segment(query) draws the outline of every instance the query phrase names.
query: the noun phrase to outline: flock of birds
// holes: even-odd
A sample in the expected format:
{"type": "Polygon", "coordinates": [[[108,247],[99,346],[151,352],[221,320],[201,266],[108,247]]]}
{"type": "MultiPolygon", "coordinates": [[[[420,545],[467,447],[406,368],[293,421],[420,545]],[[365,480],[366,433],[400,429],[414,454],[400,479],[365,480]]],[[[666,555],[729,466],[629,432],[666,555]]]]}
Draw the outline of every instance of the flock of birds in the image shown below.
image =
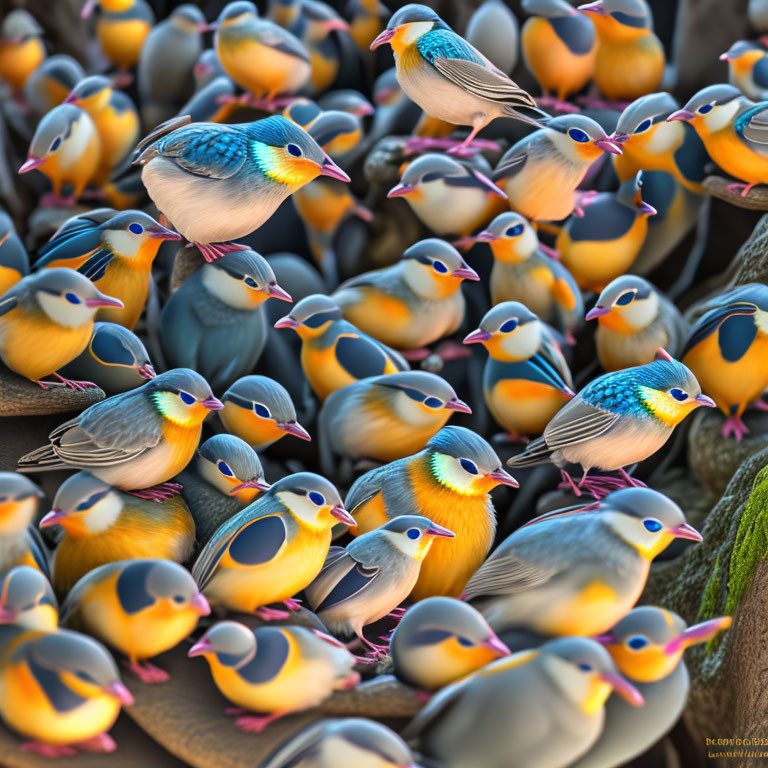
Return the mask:
{"type": "MultiPolygon", "coordinates": [[[[740,441],[748,430],[741,417],[768,386],[768,286],[751,283],[708,298],[689,321],[645,275],[668,256],[696,223],[713,163],[743,197],[768,177],[768,52],[761,42],[738,41],[724,55],[731,80],[696,92],[682,108],[662,87],[666,61],[645,0],[598,0],[576,8],[564,0],[523,0],[522,55],[541,92],[536,98],[509,78],[517,57],[517,21],[499,0],[482,3],[462,37],[428,7],[411,3],[392,12],[376,0],[351,0],[343,16],[320,0],[271,0],[265,17],[247,0],[229,2],[211,24],[194,4],[180,5],[158,24],[145,0],[88,0],[106,74],[89,74],[69,55],[46,55],[41,24],[23,9],[9,12],[0,25],[0,80],[32,138],[20,172],[58,218],[54,234],[31,259],[8,214],[0,211],[0,358],[11,375],[39,383],[41,403],[54,387],[102,388],[107,396],[51,431],[48,443],[18,459],[18,472],[0,472],[0,718],[25,739],[20,748],[50,757],[116,749],[108,730],[133,698],[106,644],[143,683],[164,683],[169,675],[149,660],[195,635],[188,656],[202,656],[242,730],[260,732],[276,719],[310,708],[383,669],[417,690],[425,706],[399,735],[380,722],[358,718],[321,720],[261,759],[268,768],[376,768],[424,765],[451,768],[610,768],[640,755],[671,729],[685,706],[689,680],[682,653],[730,626],[728,616],[689,626],[661,607],[638,606],[652,561],[675,540],[702,541],[677,504],[632,476],[634,466],[660,451],[680,423],[700,405],[721,410],[723,439],[740,441]],[[355,276],[340,281],[339,235],[351,218],[370,228],[385,211],[393,228],[407,205],[428,237],[412,244],[389,267],[363,261],[355,276]],[[496,544],[495,487],[519,487],[495,449],[511,451],[508,468],[553,464],[562,474],[560,502],[496,544]],[[310,257],[259,253],[239,242],[274,218],[303,224],[310,257]],[[588,334],[582,323],[596,319],[597,360],[604,370],[577,389],[568,362],[588,334]],[[395,141],[403,159],[387,203],[364,159],[395,141]],[[75,470],[58,488],[50,511],[37,518],[42,491],[25,473],[75,470]],[[448,419],[486,410],[502,431],[492,441],[448,419]],[[199,253],[194,271],[168,296],[167,265],[199,253]],[[271,446],[288,435],[318,444],[318,454],[286,450],[271,459],[271,446]],[[445,366],[466,369],[468,404],[439,373],[445,366]],[[371,96],[332,85],[354,69],[371,96]],[[266,346],[280,342],[278,360],[263,376],[266,346]],[[472,360],[472,343],[488,351],[482,373],[472,360]],[[483,280],[470,264],[493,257],[483,280]],[[276,313],[269,299],[290,303],[286,314],[276,313]],[[258,617],[257,629],[241,624],[242,613],[258,617]],[[391,45],[395,68],[377,50],[391,45]]],[[[751,2],[751,23],[768,32],[765,3],[751,2]]]]}

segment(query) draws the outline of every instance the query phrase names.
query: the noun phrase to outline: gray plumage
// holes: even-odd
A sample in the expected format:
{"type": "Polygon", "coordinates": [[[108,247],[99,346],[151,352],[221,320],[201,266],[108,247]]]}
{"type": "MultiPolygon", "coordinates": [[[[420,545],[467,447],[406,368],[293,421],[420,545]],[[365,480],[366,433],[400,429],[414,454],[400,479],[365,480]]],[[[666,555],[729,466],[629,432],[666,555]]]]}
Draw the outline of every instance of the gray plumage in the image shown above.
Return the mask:
{"type": "Polygon", "coordinates": [[[49,581],[40,571],[28,565],[19,565],[9,571],[0,584],[0,623],[12,622],[30,629],[47,631],[55,627],[58,614],[58,603],[49,581]]]}
{"type": "Polygon", "coordinates": [[[12,219],[6,212],[0,208],[0,271],[5,268],[17,271],[22,278],[29,273],[29,258],[26,250],[16,230],[12,219]]]}
{"type": "Polygon", "coordinates": [[[0,504],[18,504],[19,506],[12,515],[13,519],[3,523],[3,529],[0,533],[0,577],[18,564],[28,552],[39,553],[43,556],[42,563],[45,569],[44,546],[38,546],[39,539],[36,530],[30,526],[34,525],[40,499],[44,495],[41,489],[30,480],[17,472],[0,472],[0,504]]]}
{"type": "Polygon", "coordinates": [[[511,75],[517,62],[519,42],[519,26],[516,18],[510,9],[500,0],[485,0],[474,12],[468,22],[464,38],[485,56],[495,66],[507,75],[511,75]]]}
{"type": "Polygon", "coordinates": [[[65,54],[57,54],[47,58],[27,79],[24,86],[24,96],[35,114],[40,118],[58,104],[51,96],[50,82],[54,83],[64,91],[69,92],[81,79],[85,77],[85,73],[80,63],[70,56],[65,54]]]}

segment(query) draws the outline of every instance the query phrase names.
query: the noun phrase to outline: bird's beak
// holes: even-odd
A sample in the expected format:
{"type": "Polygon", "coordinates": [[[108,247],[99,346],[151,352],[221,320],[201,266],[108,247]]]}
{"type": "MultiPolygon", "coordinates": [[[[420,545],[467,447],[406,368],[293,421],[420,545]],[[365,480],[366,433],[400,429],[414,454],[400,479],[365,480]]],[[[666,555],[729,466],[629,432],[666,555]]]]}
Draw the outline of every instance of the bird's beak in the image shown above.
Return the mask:
{"type": "Polygon", "coordinates": [[[413,185],[398,183],[387,194],[387,198],[400,197],[406,197],[414,191],[413,185]]]}
{"type": "Polygon", "coordinates": [[[356,116],[361,118],[373,115],[375,111],[373,106],[369,104],[362,104],[353,112],[356,116]]]}
{"type": "Polygon", "coordinates": [[[623,144],[629,138],[628,134],[624,133],[618,133],[614,132],[611,136],[607,137],[613,142],[619,144],[623,144]]]}
{"type": "Polygon", "coordinates": [[[732,617],[725,616],[702,622],[687,628],[682,634],[665,645],[664,650],[665,654],[669,655],[673,655],[693,645],[708,641],[721,631],[728,629],[732,623],[732,617]]]}
{"type": "Polygon", "coordinates": [[[277,423],[277,427],[283,431],[304,440],[309,441],[312,439],[309,433],[299,423],[294,421],[295,422],[277,423]]]}
{"type": "Polygon", "coordinates": [[[675,121],[677,120],[688,121],[692,120],[695,116],[695,114],[691,112],[684,109],[681,109],[671,114],[666,118],[667,122],[675,121]]]}
{"type": "Polygon", "coordinates": [[[212,647],[208,638],[204,636],[191,647],[188,652],[188,657],[196,657],[212,651],[212,647]]]}
{"type": "Polygon", "coordinates": [[[466,279],[472,281],[479,281],[479,276],[476,271],[465,265],[463,267],[456,269],[451,272],[451,276],[455,278],[462,279],[466,279]]]}
{"type": "Polygon", "coordinates": [[[324,23],[325,30],[329,32],[334,31],[348,31],[349,27],[348,23],[342,19],[330,19],[324,23]]]}
{"type": "Polygon", "coordinates": [[[337,165],[333,161],[327,154],[322,164],[320,174],[326,176],[348,183],[351,181],[350,177],[337,165]]]}
{"type": "Polygon", "coordinates": [[[593,144],[604,152],[619,155],[623,154],[622,150],[618,143],[606,136],[605,138],[595,140],[593,144]]]}
{"type": "Polygon", "coordinates": [[[625,678],[618,673],[608,672],[599,674],[599,678],[610,685],[616,693],[633,706],[639,707],[644,704],[644,699],[640,692],[625,678]]]}
{"type": "Polygon", "coordinates": [[[448,410],[471,414],[472,412],[470,407],[463,401],[456,397],[455,397],[450,400],[446,402],[444,408],[448,410]]]}
{"type": "Polygon", "coordinates": [[[657,210],[651,205],[643,200],[639,208],[640,213],[645,215],[652,216],[657,214],[657,210]]]}
{"type": "Polygon", "coordinates": [[[209,603],[202,593],[198,592],[192,599],[190,602],[190,606],[194,608],[201,616],[209,615],[211,611],[209,603]]]}
{"type": "Polygon", "coordinates": [[[330,514],[338,521],[348,526],[356,526],[357,523],[354,517],[341,505],[335,505],[330,510],[330,514]]]}
{"type": "Polygon", "coordinates": [[[46,158],[45,156],[41,157],[30,156],[27,159],[19,169],[18,173],[21,174],[28,172],[37,168],[41,166],[45,162],[46,158]]]}
{"type": "Polygon", "coordinates": [[[97,0],[87,0],[83,7],[80,15],[82,19],[87,19],[92,13],[97,4],[97,0]]]}
{"type": "Polygon", "coordinates": [[[676,538],[686,539],[698,542],[703,541],[703,537],[694,527],[687,523],[683,523],[668,530],[676,538]]]}
{"type": "Polygon", "coordinates": [[[151,364],[147,363],[147,364],[138,367],[137,370],[138,374],[143,378],[149,380],[153,379],[156,375],[156,372],[151,364]]]}
{"type": "Polygon", "coordinates": [[[120,681],[116,681],[112,683],[105,689],[107,693],[111,695],[120,701],[122,705],[127,706],[133,705],[134,699],[132,695],[125,685],[120,681]]]}
{"type": "Polygon", "coordinates": [[[712,407],[716,407],[716,404],[712,398],[703,394],[699,394],[694,400],[699,406],[712,407]]]}
{"type": "Polygon", "coordinates": [[[387,43],[391,40],[394,35],[396,31],[395,29],[385,29],[373,41],[370,46],[370,50],[373,50],[382,45],[387,43]]]}
{"type": "Polygon", "coordinates": [[[294,329],[298,327],[299,323],[289,315],[286,315],[278,320],[273,327],[277,329],[291,328],[294,329]]]}
{"type": "Polygon", "coordinates": [[[269,297],[273,297],[287,302],[292,303],[293,299],[289,293],[276,284],[269,286],[267,293],[269,297]]]}
{"type": "Polygon", "coordinates": [[[212,411],[220,410],[224,408],[224,404],[222,402],[212,395],[200,401],[200,404],[212,411]]]}
{"type": "Polygon", "coordinates": [[[520,487],[518,481],[510,474],[501,467],[485,475],[486,478],[494,481],[498,485],[504,485],[516,488],[520,487]]]}
{"type": "Polygon", "coordinates": [[[455,533],[448,529],[439,525],[433,523],[431,527],[425,530],[425,535],[437,536],[442,537],[451,538],[455,537],[455,533]]]}
{"type": "Polygon", "coordinates": [[[481,646],[485,648],[496,652],[503,656],[510,655],[511,651],[506,644],[504,644],[493,632],[489,637],[481,643],[481,646]]]}
{"type": "Polygon", "coordinates": [[[199,78],[209,74],[212,70],[212,67],[203,62],[197,62],[193,69],[193,73],[196,78],[199,78]]]}
{"type": "Polygon", "coordinates": [[[255,478],[242,483],[229,490],[228,495],[234,495],[240,491],[251,488],[263,491],[270,490],[271,485],[263,479],[255,478]]]}
{"type": "Polygon", "coordinates": [[[6,624],[15,622],[19,611],[8,609],[4,605],[0,605],[0,624],[6,624]]]}
{"type": "Polygon", "coordinates": [[[71,91],[66,97],[63,103],[66,104],[70,104],[74,103],[77,99],[76,95],[75,95],[74,91],[71,91]]]}
{"type": "Polygon", "coordinates": [[[476,238],[478,242],[484,242],[489,243],[494,242],[500,238],[500,236],[494,233],[489,230],[484,230],[479,233],[476,238]]]}
{"type": "Polygon", "coordinates": [[[492,337],[492,334],[488,332],[481,329],[477,329],[467,335],[463,340],[463,344],[483,343],[492,337]]]}
{"type": "Polygon", "coordinates": [[[719,56],[719,60],[727,62],[731,59],[729,59],[729,55],[726,51],[726,53],[724,53],[719,56]]]}
{"type": "Polygon", "coordinates": [[[618,639],[613,635],[609,633],[595,636],[591,638],[603,645],[612,645],[617,643],[618,639]]]}
{"type": "Polygon", "coordinates": [[[605,15],[603,0],[596,0],[598,1],[586,4],[577,7],[577,10],[587,13],[592,13],[600,15],[605,15]]]}
{"type": "Polygon", "coordinates": [[[151,239],[156,239],[174,241],[179,241],[183,239],[180,234],[159,224],[151,227],[148,231],[151,239]]]}
{"type": "Polygon", "coordinates": [[[54,508],[47,513],[46,513],[37,526],[41,528],[47,527],[59,524],[62,519],[67,515],[59,509],[54,508]]]}
{"type": "Polygon", "coordinates": [[[108,296],[103,294],[99,294],[98,298],[85,300],[85,305],[89,307],[110,307],[123,308],[124,306],[123,302],[116,298],[108,296]]]}
{"type": "Polygon", "coordinates": [[[609,314],[611,311],[610,307],[606,307],[596,306],[587,312],[585,316],[585,320],[589,321],[602,316],[609,314]]]}

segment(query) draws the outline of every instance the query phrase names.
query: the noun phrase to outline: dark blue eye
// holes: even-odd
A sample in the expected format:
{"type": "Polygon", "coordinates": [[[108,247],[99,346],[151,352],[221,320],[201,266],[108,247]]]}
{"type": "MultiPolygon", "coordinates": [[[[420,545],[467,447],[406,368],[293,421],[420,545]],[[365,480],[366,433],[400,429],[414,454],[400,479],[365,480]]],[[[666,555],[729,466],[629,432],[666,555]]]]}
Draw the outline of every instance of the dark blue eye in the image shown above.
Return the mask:
{"type": "Polygon", "coordinates": [[[291,143],[286,146],[288,153],[294,157],[301,157],[303,154],[302,149],[296,144],[291,143]]]}
{"type": "Polygon", "coordinates": [[[65,299],[69,302],[73,304],[80,304],[81,300],[78,296],[73,293],[66,293],[65,295],[65,299]]]}
{"type": "Polygon", "coordinates": [[[593,669],[591,665],[587,663],[581,663],[578,665],[579,669],[585,672],[589,672],[593,669]]]}
{"type": "Polygon", "coordinates": [[[643,520],[643,524],[646,529],[650,532],[657,532],[663,528],[662,524],[658,520],[651,518],[643,520]]]}
{"type": "Polygon", "coordinates": [[[668,392],[676,401],[682,402],[688,399],[688,395],[685,391],[678,388],[673,388],[668,392]]]}
{"type": "Polygon", "coordinates": [[[128,228],[131,233],[138,235],[142,234],[145,231],[142,225],[138,223],[131,223],[128,228]]]}
{"type": "Polygon", "coordinates": [[[257,288],[259,287],[257,283],[252,277],[248,276],[244,279],[245,284],[251,288],[257,288]]]}
{"type": "Polygon", "coordinates": [[[430,396],[423,401],[425,406],[432,409],[441,408],[443,405],[443,401],[435,397],[430,396]]]}
{"type": "Polygon", "coordinates": [[[308,494],[308,496],[311,502],[317,506],[321,506],[325,504],[326,501],[324,496],[318,492],[313,491],[308,494]]]}
{"type": "Polygon", "coordinates": [[[421,537],[422,533],[419,529],[415,528],[411,528],[406,531],[406,535],[407,535],[409,539],[415,540],[421,537]]]}
{"type": "Polygon", "coordinates": [[[253,403],[253,410],[256,415],[262,418],[270,418],[271,414],[267,407],[262,404],[258,403],[253,403]]]}
{"type": "Polygon", "coordinates": [[[179,392],[179,396],[182,402],[186,405],[191,405],[195,403],[196,399],[191,395],[183,391],[179,392]]]}
{"type": "Polygon", "coordinates": [[[518,224],[508,228],[505,232],[505,236],[510,237],[515,237],[519,235],[523,232],[524,226],[523,224],[518,224]]]}
{"type": "Polygon", "coordinates": [[[60,146],[62,142],[62,138],[60,136],[55,138],[50,147],[50,152],[55,152],[60,146]]]}
{"type": "Polygon", "coordinates": [[[646,119],[639,124],[636,128],[634,132],[636,134],[641,133],[647,131],[651,127],[652,123],[652,119],[646,119]]]}
{"type": "Polygon", "coordinates": [[[478,469],[474,462],[464,458],[463,458],[458,461],[462,468],[468,473],[472,475],[478,474],[478,469]]]}
{"type": "Polygon", "coordinates": [[[227,463],[222,460],[217,463],[217,467],[222,474],[228,477],[234,477],[234,473],[227,463]]]}
{"type": "Polygon", "coordinates": [[[93,494],[81,502],[76,506],[76,511],[82,511],[90,508],[107,495],[111,491],[107,490],[103,490],[93,494]]]}
{"type": "Polygon", "coordinates": [[[713,108],[713,104],[706,104],[701,106],[697,111],[701,114],[706,114],[710,112],[713,108]]]}
{"type": "Polygon", "coordinates": [[[473,647],[474,643],[470,640],[466,638],[462,637],[457,637],[459,644],[465,647],[473,647]]]}
{"type": "Polygon", "coordinates": [[[618,306],[626,306],[630,304],[634,299],[635,295],[635,291],[627,291],[619,296],[619,298],[614,302],[618,306]]]}
{"type": "Polygon", "coordinates": [[[181,604],[185,602],[185,597],[182,595],[178,594],[173,596],[173,601],[178,604],[181,604]]]}
{"type": "Polygon", "coordinates": [[[518,326],[518,320],[513,318],[504,322],[499,328],[500,332],[505,333],[510,333],[515,330],[518,326]]]}
{"type": "Polygon", "coordinates": [[[432,264],[433,268],[439,273],[444,274],[448,272],[447,266],[442,262],[438,260],[434,260],[432,264]]]}
{"type": "Polygon", "coordinates": [[[626,644],[633,650],[639,650],[643,648],[647,645],[649,641],[646,637],[640,635],[636,635],[628,639],[626,644]]]}
{"type": "Polygon", "coordinates": [[[571,139],[579,143],[585,143],[589,141],[589,136],[585,132],[580,129],[576,128],[572,128],[567,132],[571,139]]]}

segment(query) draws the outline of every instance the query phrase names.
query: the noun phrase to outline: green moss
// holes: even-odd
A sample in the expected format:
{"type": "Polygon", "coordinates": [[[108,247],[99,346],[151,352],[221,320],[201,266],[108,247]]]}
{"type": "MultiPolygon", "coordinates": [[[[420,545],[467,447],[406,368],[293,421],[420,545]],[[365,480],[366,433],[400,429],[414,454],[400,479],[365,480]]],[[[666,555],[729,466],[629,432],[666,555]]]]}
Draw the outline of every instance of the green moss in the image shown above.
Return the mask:
{"type": "Polygon", "coordinates": [[[720,569],[720,562],[721,554],[719,553],[716,560],[712,574],[703,595],[696,619],[697,622],[707,621],[720,615],[722,600],[722,591],[720,569]]]}

